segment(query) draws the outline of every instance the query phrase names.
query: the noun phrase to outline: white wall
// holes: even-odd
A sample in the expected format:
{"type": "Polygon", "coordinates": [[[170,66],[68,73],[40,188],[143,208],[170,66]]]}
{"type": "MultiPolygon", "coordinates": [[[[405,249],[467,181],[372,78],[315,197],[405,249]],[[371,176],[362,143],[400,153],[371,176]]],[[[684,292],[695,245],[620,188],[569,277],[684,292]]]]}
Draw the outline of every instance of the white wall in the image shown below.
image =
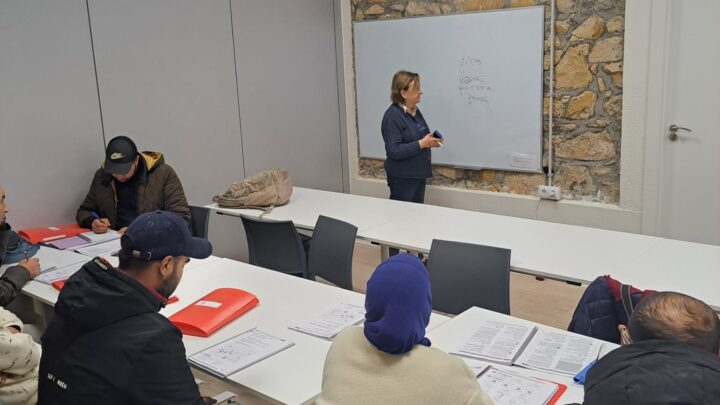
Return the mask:
{"type": "MultiPolygon", "coordinates": [[[[643,187],[645,142],[645,116],[641,113],[646,107],[645,102],[647,95],[647,70],[648,22],[643,13],[650,8],[651,0],[636,0],[627,3],[626,30],[625,75],[623,114],[620,204],[616,205],[564,200],[554,202],[527,196],[434,186],[428,186],[426,194],[426,203],[520,217],[631,232],[642,232],[643,187]]],[[[343,57],[344,70],[342,76],[345,99],[346,128],[348,135],[348,153],[351,193],[386,198],[390,194],[384,181],[358,177],[358,159],[353,68],[352,39],[352,28],[350,0],[338,0],[341,11],[339,18],[343,45],[343,57]]]]}
{"type": "Polygon", "coordinates": [[[6,191],[9,209],[8,222],[16,229],[74,222],[76,210],[88,190],[94,172],[102,160],[104,148],[85,0],[24,0],[0,2],[0,183],[6,191]]]}

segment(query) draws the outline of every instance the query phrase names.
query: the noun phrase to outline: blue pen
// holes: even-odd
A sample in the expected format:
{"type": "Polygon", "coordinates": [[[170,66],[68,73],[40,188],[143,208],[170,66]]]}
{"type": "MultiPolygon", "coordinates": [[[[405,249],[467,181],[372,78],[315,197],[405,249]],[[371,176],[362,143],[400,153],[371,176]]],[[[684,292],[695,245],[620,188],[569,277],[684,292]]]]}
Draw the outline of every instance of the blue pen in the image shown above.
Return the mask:
{"type": "Polygon", "coordinates": [[[94,211],[90,211],[92,212],[90,213],[92,217],[96,219],[100,219],[100,217],[98,213],[94,211]]]}

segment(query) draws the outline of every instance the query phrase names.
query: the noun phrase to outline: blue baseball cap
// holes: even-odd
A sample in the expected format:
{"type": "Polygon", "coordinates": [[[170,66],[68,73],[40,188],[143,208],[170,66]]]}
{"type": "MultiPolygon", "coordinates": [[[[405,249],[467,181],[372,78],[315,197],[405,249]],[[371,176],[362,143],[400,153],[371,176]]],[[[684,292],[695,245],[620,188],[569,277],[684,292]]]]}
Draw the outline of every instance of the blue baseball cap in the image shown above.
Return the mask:
{"type": "Polygon", "coordinates": [[[212,245],[208,240],[192,236],[187,222],[176,213],[158,210],[139,215],[128,227],[121,239],[121,246],[124,253],[131,257],[145,261],[160,260],[167,256],[186,256],[198,259],[204,259],[212,254],[212,245]]]}

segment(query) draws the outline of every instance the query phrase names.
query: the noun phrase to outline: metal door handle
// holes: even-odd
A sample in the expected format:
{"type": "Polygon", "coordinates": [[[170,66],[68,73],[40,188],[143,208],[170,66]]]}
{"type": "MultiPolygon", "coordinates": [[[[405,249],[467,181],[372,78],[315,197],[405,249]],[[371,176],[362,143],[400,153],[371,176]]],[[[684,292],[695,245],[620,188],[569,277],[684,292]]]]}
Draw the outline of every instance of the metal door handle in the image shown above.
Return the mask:
{"type": "Polygon", "coordinates": [[[682,127],[680,127],[674,124],[673,124],[669,126],[669,130],[670,132],[668,136],[669,140],[672,141],[676,141],[678,138],[678,133],[677,135],[678,130],[684,130],[682,131],[692,132],[692,130],[688,128],[682,127]]]}

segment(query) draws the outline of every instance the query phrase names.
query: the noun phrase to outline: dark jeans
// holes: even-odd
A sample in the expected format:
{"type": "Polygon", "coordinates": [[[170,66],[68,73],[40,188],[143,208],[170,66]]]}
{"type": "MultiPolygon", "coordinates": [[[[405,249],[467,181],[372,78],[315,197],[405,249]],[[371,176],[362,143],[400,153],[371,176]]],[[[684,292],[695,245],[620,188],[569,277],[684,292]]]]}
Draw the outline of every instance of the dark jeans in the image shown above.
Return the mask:
{"type": "Polygon", "coordinates": [[[388,177],[387,181],[390,189],[390,199],[393,200],[420,203],[424,203],[424,196],[426,185],[426,179],[412,179],[404,178],[388,177]]]}
{"type": "MultiPolygon", "coordinates": [[[[426,179],[412,179],[406,178],[388,177],[387,182],[390,189],[390,199],[394,200],[419,203],[423,203],[426,185],[426,179]]],[[[389,248],[389,255],[392,256],[398,254],[399,250],[395,248],[389,248]]]]}

